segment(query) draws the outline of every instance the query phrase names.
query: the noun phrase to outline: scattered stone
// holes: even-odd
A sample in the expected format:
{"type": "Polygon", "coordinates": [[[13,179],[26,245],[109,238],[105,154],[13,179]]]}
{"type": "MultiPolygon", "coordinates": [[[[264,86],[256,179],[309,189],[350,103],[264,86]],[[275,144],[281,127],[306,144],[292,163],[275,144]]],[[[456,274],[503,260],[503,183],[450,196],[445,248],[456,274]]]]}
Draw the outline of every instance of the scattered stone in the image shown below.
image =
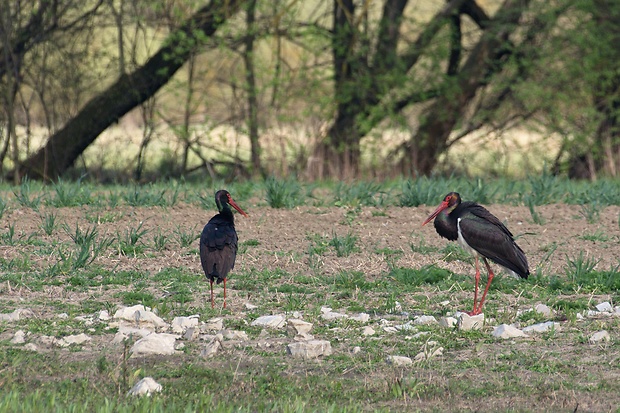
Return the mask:
{"type": "Polygon", "coordinates": [[[553,312],[550,307],[544,304],[540,303],[533,308],[536,312],[541,314],[546,317],[550,317],[553,316],[553,312]]]}
{"type": "Polygon", "coordinates": [[[129,390],[128,395],[131,396],[142,396],[144,395],[149,396],[155,392],[161,392],[162,388],[161,384],[157,383],[153,378],[149,377],[145,377],[137,383],[129,390]]]}
{"type": "Polygon", "coordinates": [[[284,327],[286,323],[286,319],[284,315],[270,315],[266,316],[262,316],[258,318],[251,323],[252,326],[260,326],[274,328],[279,328],[284,327]]]}
{"type": "Polygon", "coordinates": [[[599,312],[612,312],[613,308],[611,304],[608,302],[603,302],[595,306],[596,308],[599,312]]]}
{"type": "Polygon", "coordinates": [[[390,326],[387,326],[383,327],[383,330],[388,333],[395,333],[399,331],[396,327],[390,326]]]}
{"type": "Polygon", "coordinates": [[[484,324],[484,313],[479,314],[474,316],[471,316],[466,313],[457,313],[457,325],[459,330],[465,331],[474,330],[478,330],[482,328],[484,324]]]}
{"type": "Polygon", "coordinates": [[[202,328],[203,331],[218,331],[222,330],[224,326],[223,322],[223,318],[218,317],[210,319],[206,322],[202,328]]]}
{"type": "Polygon", "coordinates": [[[53,345],[56,344],[57,340],[55,337],[51,336],[41,335],[38,340],[39,340],[40,345],[48,347],[53,345]]]}
{"type": "Polygon", "coordinates": [[[197,339],[199,335],[199,331],[198,328],[191,327],[187,329],[184,334],[183,337],[184,340],[192,341],[197,339]]]}
{"type": "MultiPolygon", "coordinates": [[[[337,312],[330,311],[328,312],[322,312],[321,317],[325,320],[331,320],[349,317],[345,314],[337,312]]],[[[323,310],[323,309],[324,308],[320,309],[323,310]]]]}
{"type": "Polygon", "coordinates": [[[312,340],[304,342],[297,342],[291,343],[287,345],[287,353],[294,357],[307,359],[316,358],[323,355],[326,356],[331,355],[332,353],[331,343],[326,340],[312,340]]]}
{"type": "Polygon", "coordinates": [[[443,347],[439,347],[431,351],[424,351],[419,353],[415,356],[414,361],[417,362],[430,359],[431,358],[443,355],[443,352],[444,348],[443,347]]]}
{"type": "Polygon", "coordinates": [[[601,314],[599,311],[593,310],[586,310],[588,311],[584,311],[584,316],[589,317],[593,317],[598,315],[601,314]]]}
{"type": "Polygon", "coordinates": [[[64,319],[68,319],[69,315],[68,314],[63,312],[64,313],[61,313],[57,314],[57,318],[64,319]]]}
{"type": "Polygon", "coordinates": [[[492,334],[494,337],[499,338],[505,339],[519,337],[523,337],[527,335],[521,330],[512,325],[502,324],[495,328],[492,334]]]}
{"type": "Polygon", "coordinates": [[[414,361],[410,358],[405,356],[391,356],[391,355],[386,357],[386,362],[395,366],[403,366],[412,365],[414,361]]]}
{"type": "Polygon", "coordinates": [[[410,331],[414,332],[417,331],[417,328],[413,326],[413,323],[415,323],[415,321],[409,321],[406,323],[401,325],[397,325],[393,327],[398,331],[410,331]]]}
{"type": "Polygon", "coordinates": [[[22,319],[34,317],[34,313],[29,309],[24,309],[20,308],[15,310],[11,313],[0,313],[0,321],[7,321],[11,322],[14,321],[18,321],[22,319]]]}
{"type": "Polygon", "coordinates": [[[56,341],[56,345],[60,346],[61,347],[68,347],[73,344],[75,344],[79,345],[92,340],[91,339],[88,335],[87,335],[83,333],[76,335],[70,335],[62,338],[56,341]]]}
{"type": "Polygon", "coordinates": [[[428,331],[421,331],[423,332],[419,332],[413,335],[411,338],[416,339],[429,335],[431,333],[428,331]]]}
{"type": "Polygon", "coordinates": [[[453,317],[447,316],[449,317],[441,317],[438,322],[440,326],[448,328],[452,328],[457,325],[457,319],[453,317]]]}
{"type": "Polygon", "coordinates": [[[172,332],[179,334],[183,334],[188,328],[193,327],[198,327],[198,321],[199,315],[193,315],[188,317],[183,317],[179,316],[174,318],[171,324],[172,332]]]}
{"type": "Polygon", "coordinates": [[[299,334],[294,337],[294,340],[297,341],[309,341],[314,339],[314,335],[313,335],[309,333],[302,333],[304,334],[299,334]]]}
{"type": "Polygon", "coordinates": [[[114,315],[114,319],[135,323],[138,325],[148,325],[158,328],[164,328],[168,327],[166,322],[151,311],[147,309],[142,305],[136,305],[129,307],[124,307],[116,311],[114,315]]]}
{"type": "Polygon", "coordinates": [[[366,313],[360,313],[349,317],[352,319],[352,320],[364,323],[368,322],[370,318],[370,315],[366,313]]]}
{"type": "Polygon", "coordinates": [[[121,325],[118,329],[117,333],[112,341],[113,344],[119,344],[126,340],[131,339],[136,339],[143,338],[153,333],[151,330],[144,328],[138,328],[121,325]]]}
{"type": "Polygon", "coordinates": [[[94,324],[93,317],[91,316],[77,316],[76,315],[75,320],[83,322],[86,325],[84,326],[89,326],[94,324]]]}
{"type": "Polygon", "coordinates": [[[294,336],[299,335],[303,335],[309,333],[314,324],[295,318],[290,318],[292,319],[287,320],[287,329],[290,335],[294,336]]]}
{"type": "Polygon", "coordinates": [[[250,340],[246,332],[241,330],[223,330],[221,333],[222,337],[228,340],[246,341],[250,340]]]}
{"type": "Polygon", "coordinates": [[[222,347],[222,345],[220,339],[216,337],[207,344],[203,349],[200,354],[202,357],[207,358],[213,357],[222,347]]]}
{"type": "Polygon", "coordinates": [[[28,343],[26,344],[25,344],[23,348],[26,350],[31,351],[37,352],[39,350],[35,343],[28,343]]]}
{"type": "Polygon", "coordinates": [[[101,321],[106,321],[110,320],[110,316],[108,311],[106,310],[102,310],[97,314],[97,318],[101,321]]]}
{"type": "Polygon", "coordinates": [[[369,326],[364,326],[362,330],[362,335],[365,336],[370,336],[375,334],[375,330],[371,327],[369,326]]]}
{"type": "Polygon", "coordinates": [[[610,341],[611,339],[610,335],[609,334],[606,330],[601,330],[591,335],[589,339],[589,342],[593,344],[598,343],[604,341],[610,341]]]}
{"type": "Polygon", "coordinates": [[[171,355],[176,353],[175,346],[177,335],[164,333],[152,333],[137,341],[133,346],[131,350],[132,354],[131,357],[136,357],[146,355],[171,355]]]}
{"type": "Polygon", "coordinates": [[[10,343],[13,344],[21,344],[25,343],[25,333],[23,330],[19,330],[15,332],[14,336],[11,340],[10,343]]]}
{"type": "Polygon", "coordinates": [[[362,351],[360,346],[355,346],[352,351],[352,354],[357,354],[361,352],[362,351]]]}
{"type": "Polygon", "coordinates": [[[559,330],[560,326],[560,324],[552,321],[547,321],[549,322],[540,323],[536,324],[523,328],[523,332],[526,333],[534,332],[539,333],[546,332],[552,329],[559,330]]]}
{"type": "Polygon", "coordinates": [[[616,306],[614,309],[614,311],[613,315],[618,316],[620,316],[620,306],[616,306]]]}
{"type": "Polygon", "coordinates": [[[253,310],[258,308],[259,307],[255,305],[250,303],[245,303],[244,306],[247,310],[253,310]]]}
{"type": "Polygon", "coordinates": [[[423,316],[416,317],[413,322],[416,325],[424,325],[437,324],[437,320],[434,316],[430,316],[422,315],[423,316]]]}
{"type": "Polygon", "coordinates": [[[450,303],[450,301],[448,300],[446,300],[441,302],[438,304],[444,307],[448,306],[450,303]]]}

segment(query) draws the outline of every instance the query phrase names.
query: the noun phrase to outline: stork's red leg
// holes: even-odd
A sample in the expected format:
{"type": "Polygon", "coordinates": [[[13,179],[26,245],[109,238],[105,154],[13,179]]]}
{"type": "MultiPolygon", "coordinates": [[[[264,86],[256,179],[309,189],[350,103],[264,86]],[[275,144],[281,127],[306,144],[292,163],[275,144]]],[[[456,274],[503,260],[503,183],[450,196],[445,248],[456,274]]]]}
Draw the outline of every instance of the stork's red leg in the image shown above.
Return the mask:
{"type": "Polygon", "coordinates": [[[471,315],[477,315],[478,313],[476,309],[477,299],[479,287],[480,274],[478,257],[476,254],[475,259],[475,266],[476,270],[475,277],[475,285],[474,300],[473,307],[472,311],[467,314],[471,315]]]}
{"type": "Polygon", "coordinates": [[[478,308],[478,313],[479,315],[482,311],[482,307],[484,303],[486,296],[492,281],[494,274],[490,267],[486,258],[482,258],[486,266],[488,273],[488,277],[487,284],[484,291],[480,302],[478,308]]]}
{"type": "Polygon", "coordinates": [[[224,296],[223,308],[226,308],[226,278],[223,279],[224,296]]]}
{"type": "Polygon", "coordinates": [[[211,299],[211,303],[213,309],[214,307],[214,301],[213,284],[213,279],[211,279],[210,282],[211,299]]]}

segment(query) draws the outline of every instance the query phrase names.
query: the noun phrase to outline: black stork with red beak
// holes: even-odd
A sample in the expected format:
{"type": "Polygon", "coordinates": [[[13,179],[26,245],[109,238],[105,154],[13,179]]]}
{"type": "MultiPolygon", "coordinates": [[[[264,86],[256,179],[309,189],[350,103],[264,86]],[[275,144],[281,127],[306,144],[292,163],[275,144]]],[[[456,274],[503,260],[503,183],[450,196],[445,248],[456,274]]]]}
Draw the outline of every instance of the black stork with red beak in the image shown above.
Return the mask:
{"type": "Polygon", "coordinates": [[[230,205],[244,216],[248,216],[235,202],[228,191],[224,190],[219,190],[215,195],[215,199],[219,213],[212,217],[203,229],[200,239],[200,254],[202,267],[206,276],[210,281],[212,309],[214,305],[213,285],[214,281],[218,284],[223,282],[224,290],[224,302],[223,307],[226,308],[226,280],[228,274],[234,267],[238,245],[238,239],[234,224],[234,217],[230,205]]]}
{"type": "Polygon", "coordinates": [[[474,255],[476,269],[474,303],[473,309],[468,315],[476,315],[481,313],[485,298],[494,275],[487,260],[487,258],[505,268],[513,274],[528,279],[529,271],[527,259],[523,251],[515,242],[512,234],[501,221],[482,206],[474,202],[462,202],[459,194],[451,191],[432,214],[423,222],[423,226],[434,219],[434,225],[439,235],[452,241],[457,241],[465,250],[474,255]],[[488,278],[486,287],[479,303],[477,301],[480,276],[479,263],[478,257],[481,257],[488,271],[488,278]]]}

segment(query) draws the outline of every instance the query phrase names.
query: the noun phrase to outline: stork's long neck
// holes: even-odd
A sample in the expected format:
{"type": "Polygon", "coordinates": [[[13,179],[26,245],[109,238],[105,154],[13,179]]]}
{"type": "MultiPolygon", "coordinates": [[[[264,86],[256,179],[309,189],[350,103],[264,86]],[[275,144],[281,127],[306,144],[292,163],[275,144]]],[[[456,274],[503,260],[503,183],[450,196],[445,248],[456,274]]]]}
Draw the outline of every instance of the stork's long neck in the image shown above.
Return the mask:
{"type": "Polygon", "coordinates": [[[452,209],[451,213],[449,210],[444,210],[436,217],[434,221],[434,225],[436,230],[439,235],[452,241],[458,240],[458,234],[457,219],[456,215],[452,209]]]}

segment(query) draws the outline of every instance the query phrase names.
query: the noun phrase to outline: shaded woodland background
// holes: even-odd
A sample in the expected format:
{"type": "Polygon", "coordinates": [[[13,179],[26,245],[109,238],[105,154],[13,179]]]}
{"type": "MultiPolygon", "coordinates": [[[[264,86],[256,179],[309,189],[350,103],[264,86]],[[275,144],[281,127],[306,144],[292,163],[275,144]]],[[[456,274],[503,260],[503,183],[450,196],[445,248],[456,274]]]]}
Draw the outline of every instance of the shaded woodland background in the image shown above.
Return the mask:
{"type": "MultiPolygon", "coordinates": [[[[0,9],[0,177],[17,182],[24,178],[48,180],[89,174],[96,179],[126,179],[145,180],[196,175],[223,178],[294,174],[307,179],[413,176],[464,171],[446,153],[464,141],[477,152],[504,145],[512,130],[523,132],[548,145],[536,158],[548,163],[522,167],[532,174],[545,168],[553,173],[589,179],[620,174],[620,3],[612,0],[454,0],[450,1],[364,0],[211,0],[3,0],[0,9]],[[116,138],[102,143],[114,130],[116,138]]],[[[532,151],[527,145],[509,151],[532,151]]]]}

